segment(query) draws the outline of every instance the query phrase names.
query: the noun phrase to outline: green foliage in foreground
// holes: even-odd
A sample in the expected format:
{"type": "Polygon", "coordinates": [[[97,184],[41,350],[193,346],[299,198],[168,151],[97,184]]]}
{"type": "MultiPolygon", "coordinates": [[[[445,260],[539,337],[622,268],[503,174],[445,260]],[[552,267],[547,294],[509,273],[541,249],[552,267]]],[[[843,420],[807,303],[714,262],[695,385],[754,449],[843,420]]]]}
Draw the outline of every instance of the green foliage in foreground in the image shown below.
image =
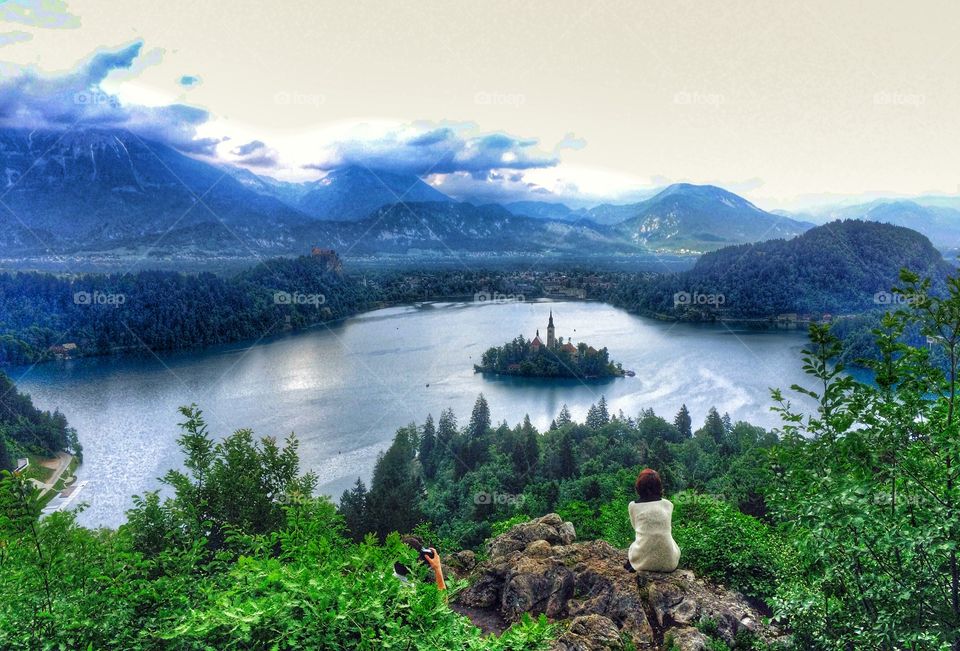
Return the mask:
{"type": "Polygon", "coordinates": [[[875,385],[863,384],[842,373],[840,342],[824,327],[811,328],[811,344],[805,351],[805,368],[817,381],[814,388],[792,387],[819,403],[817,414],[802,416],[777,392],[786,437],[776,452],[777,478],[768,497],[774,514],[790,537],[801,580],[785,588],[777,600],[777,610],[789,619],[805,645],[817,647],[960,649],[960,475],[960,422],[957,386],[960,351],[960,280],[950,279],[946,298],[929,295],[930,284],[904,271],[902,292],[911,298],[908,308],[886,316],[874,333],[880,356],[864,362],[875,373],[875,385]],[[905,329],[917,328],[931,346],[912,347],[902,342],[905,329]],[[936,357],[948,360],[945,371],[936,357]]]}
{"type": "Polygon", "coordinates": [[[674,496],[674,536],[682,551],[684,566],[691,568],[700,576],[719,582],[752,597],[770,599],[782,584],[791,578],[787,545],[769,525],[740,512],[729,504],[702,495],[686,492],[674,496]]]}
{"type": "MultiPolygon", "coordinates": [[[[312,480],[297,473],[294,439],[279,447],[271,438],[256,442],[248,431],[240,431],[217,444],[207,435],[201,412],[187,407],[180,442],[190,474],[167,475],[176,495],[164,501],[155,493],[138,500],[126,523],[116,531],[86,529],[77,525],[72,514],[58,513],[40,521],[36,494],[22,477],[5,474],[0,484],[0,648],[101,649],[539,649],[554,636],[554,627],[544,620],[520,622],[498,639],[485,638],[469,621],[450,610],[446,602],[449,595],[420,580],[404,585],[393,576],[393,563],[400,561],[422,573],[413,552],[393,533],[381,545],[373,537],[355,544],[343,535],[343,522],[330,501],[301,492],[312,480]]],[[[452,592],[463,586],[453,581],[452,592]]]]}

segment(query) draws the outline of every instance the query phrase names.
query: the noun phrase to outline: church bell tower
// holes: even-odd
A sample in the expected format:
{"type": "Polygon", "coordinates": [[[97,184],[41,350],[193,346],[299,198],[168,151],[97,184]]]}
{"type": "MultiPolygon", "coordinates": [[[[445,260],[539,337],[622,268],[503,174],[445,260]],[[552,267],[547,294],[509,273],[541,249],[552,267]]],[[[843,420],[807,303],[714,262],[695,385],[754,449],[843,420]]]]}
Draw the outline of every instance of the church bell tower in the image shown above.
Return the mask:
{"type": "Polygon", "coordinates": [[[547,330],[547,348],[552,349],[556,346],[555,335],[555,329],[551,309],[547,330]]]}

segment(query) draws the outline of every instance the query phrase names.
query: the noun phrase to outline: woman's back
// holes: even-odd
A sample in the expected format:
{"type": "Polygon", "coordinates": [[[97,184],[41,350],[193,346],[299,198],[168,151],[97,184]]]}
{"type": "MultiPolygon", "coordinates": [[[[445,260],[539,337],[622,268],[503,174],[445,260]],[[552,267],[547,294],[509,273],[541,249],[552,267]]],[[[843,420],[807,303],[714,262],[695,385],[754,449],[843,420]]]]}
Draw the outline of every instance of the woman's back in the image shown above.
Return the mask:
{"type": "Polygon", "coordinates": [[[629,562],[635,570],[670,572],[677,568],[681,552],[672,537],[672,519],[673,505],[669,500],[659,499],[653,501],[631,502],[629,506],[630,517],[636,536],[628,552],[629,562]]]}

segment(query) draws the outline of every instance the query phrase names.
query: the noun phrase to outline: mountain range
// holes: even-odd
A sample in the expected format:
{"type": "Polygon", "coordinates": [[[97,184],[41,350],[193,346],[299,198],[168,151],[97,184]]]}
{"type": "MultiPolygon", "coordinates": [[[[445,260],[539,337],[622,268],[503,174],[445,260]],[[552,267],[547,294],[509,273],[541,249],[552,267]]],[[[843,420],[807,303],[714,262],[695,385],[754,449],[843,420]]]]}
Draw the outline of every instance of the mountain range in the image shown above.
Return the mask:
{"type": "Polygon", "coordinates": [[[319,180],[297,183],[280,181],[267,176],[259,176],[244,168],[224,165],[220,168],[255,192],[275,198],[317,220],[330,221],[357,221],[365,218],[384,205],[399,203],[454,202],[451,198],[434,188],[415,175],[351,166],[332,170],[319,180]]]}
{"type": "MultiPolygon", "coordinates": [[[[167,256],[172,258],[207,256],[252,257],[301,253],[314,244],[365,255],[435,253],[624,255],[657,252],[697,255],[725,246],[798,236],[814,225],[809,220],[765,211],[732,192],[710,185],[674,184],[639,202],[573,209],[561,203],[527,201],[477,205],[452,199],[417,176],[354,166],[331,170],[320,180],[294,183],[257,175],[245,169],[194,157],[121,129],[84,129],[53,131],[0,128],[0,256],[10,259],[55,255],[167,256]]],[[[847,208],[835,217],[854,217],[909,226],[930,237],[936,245],[960,246],[960,211],[949,206],[924,206],[906,201],[847,208]]]]}
{"type": "Polygon", "coordinates": [[[863,204],[830,208],[806,216],[809,220],[824,223],[840,219],[858,219],[866,221],[879,222],[908,227],[926,236],[937,246],[944,249],[960,247],[960,200],[949,197],[919,197],[912,200],[900,199],[876,200],[863,204]]]}

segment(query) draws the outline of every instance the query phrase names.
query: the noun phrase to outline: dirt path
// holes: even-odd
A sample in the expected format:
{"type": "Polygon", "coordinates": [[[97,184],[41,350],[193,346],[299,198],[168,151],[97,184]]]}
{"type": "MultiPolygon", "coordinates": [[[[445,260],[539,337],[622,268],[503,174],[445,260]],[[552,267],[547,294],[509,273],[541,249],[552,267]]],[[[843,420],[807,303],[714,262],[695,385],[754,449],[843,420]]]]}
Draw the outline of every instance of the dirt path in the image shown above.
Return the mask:
{"type": "Polygon", "coordinates": [[[57,453],[55,459],[44,461],[41,465],[54,471],[46,483],[38,483],[38,487],[41,491],[41,497],[49,491],[53,489],[63,474],[68,468],[73,458],[70,454],[62,451],[57,453]]]}

